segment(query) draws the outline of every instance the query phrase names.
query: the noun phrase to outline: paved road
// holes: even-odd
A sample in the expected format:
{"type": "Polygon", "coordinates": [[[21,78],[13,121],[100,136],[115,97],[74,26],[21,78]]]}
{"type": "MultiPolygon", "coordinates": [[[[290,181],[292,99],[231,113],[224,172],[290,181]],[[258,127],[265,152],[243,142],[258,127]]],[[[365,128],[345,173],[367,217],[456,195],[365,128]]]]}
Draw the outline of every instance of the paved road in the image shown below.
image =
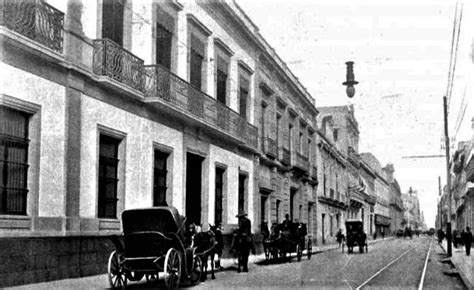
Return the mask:
{"type": "MultiPolygon", "coordinates": [[[[250,273],[238,273],[233,269],[228,269],[216,274],[216,280],[210,280],[188,289],[220,289],[269,287],[280,288],[354,289],[364,284],[363,289],[377,289],[390,287],[400,289],[417,289],[420,281],[430,243],[430,239],[426,236],[409,240],[398,239],[381,242],[369,245],[369,252],[362,254],[356,253],[349,255],[338,250],[320,253],[313,256],[311,260],[305,259],[299,263],[295,259],[290,263],[250,265],[250,273]]],[[[431,245],[430,256],[424,282],[424,289],[466,289],[460,278],[444,275],[443,272],[449,270],[449,265],[440,263],[441,259],[445,258],[441,249],[434,241],[431,245]]],[[[97,276],[24,286],[22,289],[31,289],[74,288],[78,289],[103,288],[109,287],[106,275],[97,276]]],[[[130,288],[148,288],[152,286],[143,282],[132,284],[130,288]]]]}

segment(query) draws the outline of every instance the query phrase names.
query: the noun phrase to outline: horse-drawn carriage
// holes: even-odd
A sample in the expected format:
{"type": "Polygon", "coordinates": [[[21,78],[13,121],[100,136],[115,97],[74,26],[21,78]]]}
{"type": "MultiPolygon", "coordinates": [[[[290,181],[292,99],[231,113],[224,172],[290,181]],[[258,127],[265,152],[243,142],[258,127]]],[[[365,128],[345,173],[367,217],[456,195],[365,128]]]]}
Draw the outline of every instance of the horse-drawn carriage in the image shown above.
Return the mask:
{"type": "MultiPolygon", "coordinates": [[[[363,222],[360,220],[347,220],[345,226],[346,224],[346,237],[345,244],[347,247],[348,254],[353,253],[353,249],[356,245],[359,246],[359,253],[363,253],[365,247],[365,251],[368,252],[367,236],[363,229],[363,222]]],[[[344,243],[342,247],[342,252],[344,252],[344,243]]]]}
{"type": "Polygon", "coordinates": [[[291,261],[291,253],[295,252],[298,261],[301,261],[304,249],[307,249],[307,256],[310,260],[312,252],[312,244],[311,239],[308,235],[308,239],[306,243],[307,229],[306,224],[302,223],[283,223],[272,225],[271,232],[263,240],[263,246],[266,260],[270,260],[278,258],[285,258],[288,256],[289,261],[291,261]]]}
{"type": "Polygon", "coordinates": [[[203,268],[203,262],[195,247],[186,247],[184,243],[185,218],[179,215],[175,207],[155,207],[151,208],[126,210],[122,214],[122,225],[124,237],[124,242],[123,246],[117,237],[113,239],[116,249],[110,256],[108,264],[108,276],[111,288],[125,287],[128,281],[139,281],[145,276],[148,282],[163,280],[165,285],[168,289],[177,289],[181,280],[187,280],[194,284],[198,284],[203,268]]]}

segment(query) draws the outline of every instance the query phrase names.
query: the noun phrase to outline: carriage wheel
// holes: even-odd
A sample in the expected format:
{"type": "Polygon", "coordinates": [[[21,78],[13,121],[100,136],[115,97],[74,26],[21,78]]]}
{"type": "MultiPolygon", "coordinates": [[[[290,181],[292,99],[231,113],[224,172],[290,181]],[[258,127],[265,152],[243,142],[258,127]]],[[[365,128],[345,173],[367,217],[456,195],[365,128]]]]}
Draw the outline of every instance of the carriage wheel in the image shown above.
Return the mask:
{"type": "Polygon", "coordinates": [[[308,260],[310,260],[312,255],[312,243],[311,239],[308,240],[307,249],[307,254],[308,260]]]}
{"type": "Polygon", "coordinates": [[[301,261],[302,254],[302,250],[300,244],[297,244],[296,246],[296,250],[297,260],[298,262],[301,261]]]}
{"type": "Polygon", "coordinates": [[[109,258],[108,265],[108,277],[110,285],[113,288],[122,288],[126,286],[127,282],[126,272],[122,265],[124,259],[120,253],[116,251],[113,251],[109,258]]]}
{"type": "Polygon", "coordinates": [[[203,264],[201,258],[197,256],[195,256],[193,260],[193,266],[191,276],[190,278],[192,285],[197,285],[199,282],[201,278],[203,270],[203,264]]]}
{"type": "Polygon", "coordinates": [[[165,286],[169,289],[178,289],[181,273],[181,257],[175,248],[170,248],[167,253],[165,259],[164,267],[165,277],[165,286]]]}

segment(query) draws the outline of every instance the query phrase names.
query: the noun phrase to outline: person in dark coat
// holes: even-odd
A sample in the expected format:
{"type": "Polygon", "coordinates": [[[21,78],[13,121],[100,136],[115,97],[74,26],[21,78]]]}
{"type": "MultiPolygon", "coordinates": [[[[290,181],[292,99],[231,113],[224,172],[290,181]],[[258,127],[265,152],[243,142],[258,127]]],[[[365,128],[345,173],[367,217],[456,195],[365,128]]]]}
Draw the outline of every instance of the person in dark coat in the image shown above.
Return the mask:
{"type": "Polygon", "coordinates": [[[255,253],[255,249],[253,246],[251,231],[251,221],[247,218],[247,214],[245,212],[241,212],[236,216],[238,219],[238,224],[237,237],[239,241],[239,248],[238,250],[240,253],[238,261],[238,272],[240,272],[240,266],[242,266],[244,272],[248,272],[248,258],[251,250],[254,255],[255,253]]]}
{"type": "Polygon", "coordinates": [[[341,229],[339,229],[336,235],[336,241],[338,242],[339,246],[340,248],[341,246],[341,245],[344,239],[344,234],[343,234],[341,229]]]}
{"type": "Polygon", "coordinates": [[[471,245],[473,237],[471,232],[470,227],[466,227],[466,232],[463,232],[462,237],[461,237],[465,247],[466,255],[469,256],[470,256],[470,253],[471,245]]]}

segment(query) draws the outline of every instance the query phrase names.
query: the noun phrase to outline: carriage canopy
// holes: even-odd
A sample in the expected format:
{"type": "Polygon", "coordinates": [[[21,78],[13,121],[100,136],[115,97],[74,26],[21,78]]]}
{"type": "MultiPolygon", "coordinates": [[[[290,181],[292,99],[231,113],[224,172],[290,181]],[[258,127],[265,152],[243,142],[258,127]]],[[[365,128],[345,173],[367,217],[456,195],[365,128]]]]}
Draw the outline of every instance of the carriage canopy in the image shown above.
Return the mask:
{"type": "Polygon", "coordinates": [[[157,207],[125,210],[122,214],[122,225],[124,234],[128,234],[138,232],[143,232],[152,231],[164,233],[178,233],[184,225],[184,217],[181,216],[176,208],[171,206],[166,207],[164,206],[157,207]]]}

